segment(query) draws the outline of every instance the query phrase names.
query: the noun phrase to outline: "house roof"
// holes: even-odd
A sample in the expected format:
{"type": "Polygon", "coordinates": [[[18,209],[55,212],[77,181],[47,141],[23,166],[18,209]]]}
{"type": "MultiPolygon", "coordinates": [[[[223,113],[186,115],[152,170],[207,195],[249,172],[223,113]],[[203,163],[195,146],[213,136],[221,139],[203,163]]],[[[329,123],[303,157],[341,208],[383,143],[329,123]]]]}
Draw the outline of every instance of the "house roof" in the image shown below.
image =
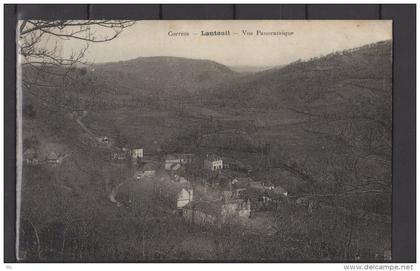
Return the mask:
{"type": "Polygon", "coordinates": [[[165,156],[165,160],[176,160],[180,158],[174,154],[168,154],[166,155],[165,156]]]}
{"type": "Polygon", "coordinates": [[[240,182],[248,182],[246,183],[254,182],[254,180],[252,178],[248,177],[238,177],[234,179],[238,180],[240,182]]]}
{"type": "Polygon", "coordinates": [[[174,173],[174,177],[173,175],[175,181],[180,182],[187,182],[187,181],[186,177],[175,174],[174,173]]]}
{"type": "Polygon", "coordinates": [[[59,159],[59,155],[55,152],[50,152],[47,157],[47,159],[53,160],[58,159],[59,159]]]}
{"type": "Polygon", "coordinates": [[[275,187],[273,190],[269,190],[268,192],[268,195],[272,198],[283,198],[287,192],[285,189],[279,186],[275,187]]]}
{"type": "Polygon", "coordinates": [[[232,180],[232,184],[234,189],[239,189],[248,187],[248,185],[252,182],[254,182],[252,178],[246,177],[238,177],[232,180]]]}
{"type": "Polygon", "coordinates": [[[126,159],[127,157],[127,153],[120,151],[115,151],[117,152],[113,152],[111,155],[111,159],[126,159]]]}
{"type": "Polygon", "coordinates": [[[206,156],[206,160],[213,161],[217,161],[222,159],[221,157],[215,154],[207,154],[206,156]]]}
{"type": "Polygon", "coordinates": [[[181,159],[190,158],[194,155],[193,154],[187,153],[175,153],[171,154],[168,154],[164,156],[165,160],[176,160],[181,159]]]}
{"type": "Polygon", "coordinates": [[[25,156],[28,158],[32,158],[36,156],[36,152],[35,149],[31,148],[29,148],[25,150],[23,154],[25,156]]]}
{"type": "Polygon", "coordinates": [[[178,164],[172,164],[170,168],[172,169],[170,170],[177,170],[181,169],[181,164],[177,163],[178,164]]]}
{"type": "Polygon", "coordinates": [[[259,181],[251,181],[250,183],[249,181],[249,186],[250,188],[261,189],[265,189],[261,182],[259,181]]]}
{"type": "Polygon", "coordinates": [[[183,183],[187,183],[188,181],[186,178],[181,176],[178,181],[178,182],[183,183]]]}
{"type": "Polygon", "coordinates": [[[272,190],[274,193],[280,194],[284,194],[288,192],[283,188],[284,187],[278,186],[276,187],[272,190]]]}

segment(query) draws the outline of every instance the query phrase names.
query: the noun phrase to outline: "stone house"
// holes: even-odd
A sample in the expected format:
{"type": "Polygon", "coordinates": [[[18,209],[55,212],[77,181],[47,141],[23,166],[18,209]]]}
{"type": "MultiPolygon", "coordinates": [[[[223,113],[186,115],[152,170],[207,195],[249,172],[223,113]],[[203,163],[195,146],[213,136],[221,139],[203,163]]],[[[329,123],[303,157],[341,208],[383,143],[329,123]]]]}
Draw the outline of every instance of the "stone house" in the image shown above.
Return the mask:
{"type": "Polygon", "coordinates": [[[37,165],[39,162],[38,155],[35,149],[31,148],[27,148],[23,153],[23,160],[25,164],[30,165],[37,165]]]}
{"type": "Polygon", "coordinates": [[[288,193],[284,188],[280,186],[277,186],[275,187],[271,190],[274,195],[277,195],[287,197],[288,193]]]}
{"type": "Polygon", "coordinates": [[[273,190],[275,187],[273,183],[269,181],[264,181],[262,184],[266,190],[273,190]]]}
{"type": "Polygon", "coordinates": [[[118,151],[111,153],[111,159],[117,161],[126,160],[127,158],[127,153],[123,151],[118,151]]]}
{"type": "Polygon", "coordinates": [[[158,168],[158,167],[159,166],[154,163],[148,162],[150,163],[146,163],[142,168],[142,171],[145,177],[153,177],[155,175],[158,168]]]}
{"type": "Polygon", "coordinates": [[[143,149],[141,148],[135,148],[131,150],[132,158],[133,159],[143,158],[143,149]]]}
{"type": "Polygon", "coordinates": [[[183,208],[184,207],[193,200],[193,190],[190,188],[183,188],[177,193],[176,198],[176,205],[177,209],[183,208]]]}
{"type": "Polygon", "coordinates": [[[53,151],[49,153],[48,154],[46,158],[47,163],[53,165],[62,163],[64,159],[67,155],[57,153],[53,151]]]}
{"type": "Polygon", "coordinates": [[[159,196],[161,200],[165,202],[169,205],[171,209],[181,211],[182,213],[182,208],[188,204],[193,201],[193,189],[187,184],[183,184],[177,183],[170,181],[163,181],[156,183],[155,191],[159,196]]]}
{"type": "Polygon", "coordinates": [[[165,156],[164,160],[165,170],[178,170],[174,168],[178,168],[178,169],[183,165],[189,164],[192,163],[193,155],[194,154],[190,154],[184,153],[186,154],[169,154],[165,156]]]}
{"type": "Polygon", "coordinates": [[[179,183],[183,184],[185,183],[189,183],[187,179],[185,177],[177,175],[178,174],[174,174],[174,180],[179,183]]]}
{"type": "Polygon", "coordinates": [[[109,138],[106,136],[102,136],[97,138],[98,142],[105,144],[109,144],[110,142],[109,138]]]}
{"type": "Polygon", "coordinates": [[[232,190],[234,193],[235,194],[239,196],[242,193],[247,190],[250,184],[250,183],[254,182],[252,178],[246,177],[236,177],[238,178],[234,178],[231,182],[232,186],[232,190]]]}
{"type": "Polygon", "coordinates": [[[214,171],[221,170],[223,167],[223,162],[222,158],[214,154],[207,154],[204,160],[204,168],[209,170],[214,171]]]}

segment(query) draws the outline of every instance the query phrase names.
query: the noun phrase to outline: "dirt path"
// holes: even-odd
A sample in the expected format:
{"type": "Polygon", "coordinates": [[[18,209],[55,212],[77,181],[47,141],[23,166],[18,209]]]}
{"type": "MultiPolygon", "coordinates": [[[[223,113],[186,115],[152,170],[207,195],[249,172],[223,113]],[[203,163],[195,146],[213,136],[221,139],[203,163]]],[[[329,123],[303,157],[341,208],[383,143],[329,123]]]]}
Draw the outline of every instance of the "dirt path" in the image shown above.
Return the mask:
{"type": "MultiPolygon", "coordinates": [[[[110,202],[115,203],[118,207],[122,205],[116,198],[118,194],[120,187],[125,184],[129,182],[130,179],[125,179],[118,183],[112,187],[111,188],[109,193],[107,196],[110,202]]],[[[82,116],[78,116],[75,120],[75,121],[78,125],[93,142],[97,143],[97,137],[89,128],[85,126],[82,120],[87,114],[88,113],[84,113],[82,116]]],[[[108,146],[109,149],[112,149],[117,150],[117,148],[112,146],[108,146]]],[[[96,143],[95,145],[91,145],[90,147],[93,148],[97,147],[96,143]]],[[[106,179],[105,175],[103,178],[106,179]]],[[[105,184],[107,185],[106,182],[105,180],[105,184]]],[[[84,151],[86,151],[85,148],[84,151]]]]}

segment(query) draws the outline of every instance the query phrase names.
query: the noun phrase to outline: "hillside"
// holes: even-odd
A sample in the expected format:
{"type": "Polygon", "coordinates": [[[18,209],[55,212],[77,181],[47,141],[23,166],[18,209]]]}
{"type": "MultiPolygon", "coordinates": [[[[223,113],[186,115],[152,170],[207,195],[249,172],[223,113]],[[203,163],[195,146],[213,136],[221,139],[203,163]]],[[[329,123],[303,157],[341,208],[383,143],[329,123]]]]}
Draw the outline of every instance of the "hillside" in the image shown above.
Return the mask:
{"type": "Polygon", "coordinates": [[[296,62],[281,68],[277,68],[242,77],[238,80],[232,80],[216,89],[207,90],[206,106],[223,110],[235,110],[240,111],[246,108],[255,108],[273,110],[287,109],[291,112],[312,119],[304,128],[312,132],[338,136],[347,142],[352,141],[350,145],[356,145],[358,150],[366,148],[367,141],[374,139],[376,153],[390,159],[390,153],[392,121],[392,72],[391,41],[385,41],[342,52],[333,53],[329,55],[304,62],[296,62]]]}
{"type": "MultiPolygon", "coordinates": [[[[264,178],[271,178],[275,181],[283,179],[280,175],[275,179],[276,171],[286,168],[291,169],[296,168],[299,176],[309,182],[299,188],[302,194],[320,194],[343,193],[351,187],[356,187],[362,193],[355,193],[343,204],[349,206],[359,205],[361,209],[390,214],[392,136],[392,45],[390,41],[385,41],[342,52],[338,52],[304,62],[297,62],[284,67],[247,75],[237,80],[232,80],[216,89],[207,90],[206,98],[200,97],[203,102],[202,107],[224,116],[224,121],[235,118],[248,120],[252,126],[248,128],[239,126],[235,128],[247,131],[251,138],[266,145],[266,158],[261,167],[272,167],[260,172],[264,178]],[[378,190],[382,192],[375,194],[366,194],[362,191],[378,190]]],[[[232,142],[240,142],[239,138],[223,143],[226,137],[219,133],[213,139],[211,146],[232,146],[232,142]]],[[[283,187],[293,188],[296,184],[287,184],[288,180],[284,180],[283,187]]],[[[328,201],[325,197],[318,200],[328,201]]]]}
{"type": "Polygon", "coordinates": [[[333,53],[329,55],[309,60],[310,61],[292,63],[284,67],[279,67],[257,73],[235,80],[230,81],[216,89],[211,90],[212,97],[216,94],[219,99],[233,99],[232,104],[247,104],[255,106],[282,103],[286,103],[294,105],[316,106],[321,105],[332,105],[361,98],[389,95],[391,86],[387,83],[391,82],[390,72],[391,68],[391,41],[385,41],[342,52],[333,53]]]}
{"type": "Polygon", "coordinates": [[[374,259],[390,242],[390,224],[361,218],[360,216],[391,216],[391,167],[392,127],[391,42],[383,42],[259,72],[239,74],[213,61],[165,57],[142,58],[121,62],[96,65],[93,69],[83,68],[72,69],[65,83],[51,73],[40,79],[54,86],[37,85],[37,69],[24,69],[24,78],[36,82],[23,88],[23,129],[24,149],[36,149],[42,162],[37,165],[24,165],[22,185],[22,250],[28,251],[27,259],[108,260],[112,259],[143,260],[212,259],[212,253],[234,259],[261,259],[260,251],[271,251],[269,259],[299,260],[327,256],[334,261],[349,257],[345,248],[350,246],[345,236],[353,235],[352,249],[362,254],[362,259],[374,259]],[[126,142],[130,148],[143,147],[146,158],[159,160],[165,153],[194,153],[198,158],[212,152],[239,161],[251,169],[250,176],[256,180],[266,180],[283,187],[289,192],[288,203],[275,212],[263,214],[271,218],[278,218],[278,234],[273,238],[244,234],[236,228],[231,232],[205,230],[183,223],[152,193],[153,183],[132,181],[131,166],[117,165],[108,160],[113,149],[96,143],[92,138],[106,136],[112,141],[126,142]],[[123,198],[133,190],[136,204],[118,207],[108,196],[121,185],[121,192],[117,197],[123,198]],[[67,158],[59,165],[49,165],[45,160],[50,152],[65,153],[67,158]],[[301,198],[311,199],[314,210],[295,204],[301,198]],[[41,243],[33,238],[34,229],[40,233],[41,243]],[[195,248],[197,244],[208,244],[208,248],[201,250],[195,248]],[[49,240],[58,240],[57,246],[49,240]],[[308,246],[307,240],[316,240],[308,246]]]}
{"type": "Polygon", "coordinates": [[[143,57],[131,60],[96,65],[94,73],[99,76],[110,86],[116,89],[127,90],[137,94],[152,96],[183,96],[197,93],[201,88],[214,86],[216,84],[239,76],[239,74],[220,64],[209,60],[198,60],[174,57],[143,57]]]}

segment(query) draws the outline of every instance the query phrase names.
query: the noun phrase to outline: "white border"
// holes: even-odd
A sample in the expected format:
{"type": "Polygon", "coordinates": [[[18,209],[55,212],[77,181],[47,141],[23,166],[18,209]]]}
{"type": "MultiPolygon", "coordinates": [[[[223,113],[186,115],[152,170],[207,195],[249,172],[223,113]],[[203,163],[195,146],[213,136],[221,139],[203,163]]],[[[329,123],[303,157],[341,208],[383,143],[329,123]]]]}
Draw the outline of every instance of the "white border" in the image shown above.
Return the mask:
{"type": "MultiPolygon", "coordinates": [[[[5,270],[40,270],[44,271],[60,269],[64,271],[76,268],[80,270],[97,269],[107,271],[122,268],[126,270],[166,270],[168,267],[174,271],[187,271],[191,270],[212,271],[216,268],[219,270],[236,268],[245,271],[259,269],[264,269],[264,271],[279,270],[320,270],[324,271],[335,270],[345,270],[345,264],[244,264],[4,264],[3,255],[3,241],[0,247],[0,258],[1,262],[0,269],[5,270]]],[[[3,4],[18,4],[37,3],[54,4],[58,1],[36,1],[26,0],[4,1],[2,0],[0,22],[4,23],[4,8],[3,4]]],[[[4,152],[4,90],[0,95],[0,118],[2,130],[0,136],[0,149],[4,152]]],[[[326,0],[321,1],[296,0],[292,3],[289,1],[283,4],[310,4],[325,3],[336,4],[337,1],[326,0]]],[[[1,199],[0,208],[0,240],[4,240],[4,203],[1,199]]],[[[244,4],[250,4],[257,3],[249,1],[226,1],[216,0],[211,2],[207,1],[203,1],[199,3],[244,4]]],[[[84,1],[76,0],[71,2],[73,4],[112,4],[116,1],[84,1]]],[[[420,136],[418,132],[418,127],[420,127],[420,114],[417,109],[416,114],[416,139],[419,143],[420,136]]],[[[172,0],[173,1],[163,0],[161,1],[147,1],[142,3],[164,4],[167,3],[181,3],[180,1],[172,0]]],[[[368,4],[396,4],[396,1],[384,0],[380,1],[372,0],[368,4]]],[[[3,178],[4,175],[4,155],[0,156],[0,173],[3,178]]],[[[396,270],[395,267],[400,265],[387,264],[382,266],[383,270],[396,270]]],[[[1,85],[4,86],[4,65],[1,65],[0,72],[1,85]]],[[[420,160],[418,156],[420,147],[417,142],[417,158],[416,165],[418,171],[420,168],[420,160]]],[[[361,270],[369,270],[367,264],[357,264],[361,270]]],[[[416,200],[417,212],[417,226],[420,208],[418,199],[416,200]]],[[[119,4],[127,3],[139,4],[139,1],[132,0],[118,3],[119,4]]],[[[276,4],[281,4],[276,1],[263,1],[257,4],[267,3],[276,4]]],[[[0,42],[0,50],[4,53],[4,38],[0,42]]],[[[0,194],[4,194],[4,185],[2,180],[0,187],[0,194]]],[[[351,4],[364,4],[366,1],[352,1],[351,4]]],[[[181,1],[187,4],[197,3],[197,1],[181,1]]],[[[4,37],[4,26],[0,30],[1,37],[4,37]]],[[[420,94],[416,98],[417,105],[420,104],[420,94]]],[[[419,195],[420,185],[418,182],[417,187],[417,195],[419,195]]],[[[420,252],[417,248],[417,259],[420,260],[420,252]]],[[[370,265],[373,270],[379,270],[377,266],[370,265]]],[[[417,1],[405,1],[405,3],[417,3],[417,1]]],[[[412,271],[417,269],[417,265],[414,263],[412,271]]],[[[419,78],[420,69],[417,69],[417,78],[419,78]]],[[[419,28],[417,22],[417,37],[419,34],[419,28]]],[[[419,51],[420,45],[417,43],[417,53],[419,51]]],[[[348,0],[340,2],[349,4],[348,0]]],[[[419,234],[417,234],[417,244],[419,241],[419,234]]],[[[416,62],[418,63],[419,52],[417,56],[416,62]]],[[[418,15],[418,6],[416,9],[418,15]]]]}

